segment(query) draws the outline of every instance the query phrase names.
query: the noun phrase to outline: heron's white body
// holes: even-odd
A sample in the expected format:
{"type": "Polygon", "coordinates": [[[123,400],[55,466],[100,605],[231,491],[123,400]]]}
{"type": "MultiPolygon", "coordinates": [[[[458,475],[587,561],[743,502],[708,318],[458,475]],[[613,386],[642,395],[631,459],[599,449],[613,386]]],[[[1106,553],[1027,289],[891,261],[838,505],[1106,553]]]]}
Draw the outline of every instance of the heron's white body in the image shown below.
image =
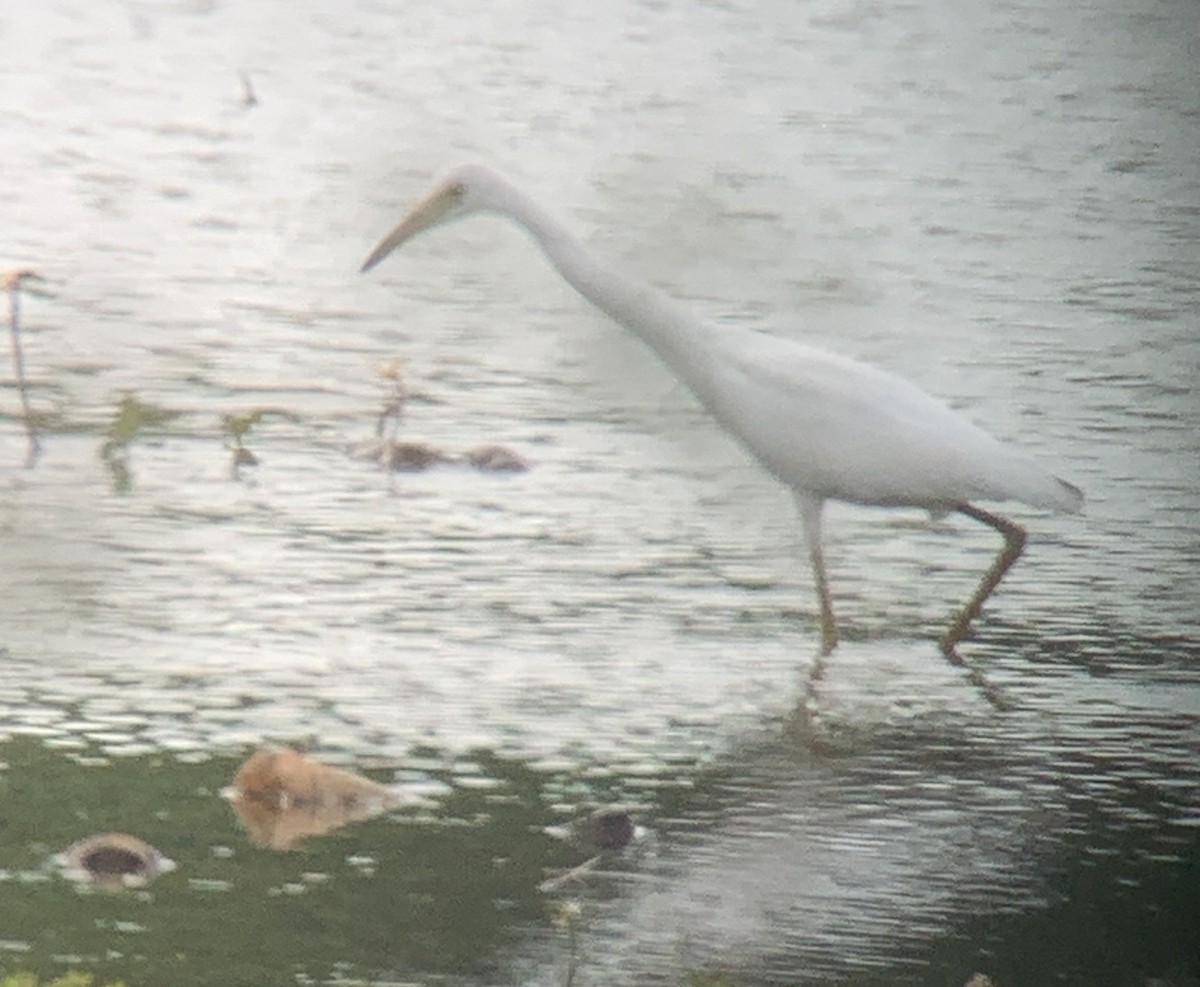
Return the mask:
{"type": "MultiPolygon", "coordinates": [[[[764,467],[794,491],[804,519],[822,600],[826,651],[836,639],[820,553],[820,507],[828,498],[866,505],[921,507],[937,512],[959,509],[998,528],[1009,538],[1020,528],[970,506],[973,500],[1017,500],[1039,508],[1078,511],[1083,499],[1080,490],[1057,478],[1024,453],[997,440],[934,397],[900,377],[858,361],[785,338],[745,328],[720,326],[702,321],[649,285],[630,278],[603,264],[532,199],[487,168],[469,164],[453,171],[375,250],[364,265],[364,271],[421,230],[473,212],[488,211],[506,215],[528,231],[565,279],[603,312],[642,338],[691,390],[715,419],[742,443],[764,467]]],[[[1010,543],[1010,558],[988,578],[959,621],[961,634],[1021,548],[1010,543]]]]}
{"type": "Polygon", "coordinates": [[[741,439],[767,469],[798,493],[817,499],[834,499],[869,505],[922,507],[937,511],[977,500],[1018,500],[1037,507],[1069,509],[1077,505],[1077,494],[1020,451],[991,437],[958,413],[902,378],[855,360],[791,341],[748,330],[720,339],[713,356],[723,388],[700,398],[720,422],[741,439]]]}
{"type": "Polygon", "coordinates": [[[864,363],[788,339],[750,329],[706,324],[655,290],[602,265],[536,203],[495,174],[473,165],[464,169],[474,188],[491,190],[484,208],[503,213],[527,229],[567,281],[597,307],[642,337],[691,389],[711,414],[773,474],[802,496],[884,506],[915,506],[942,511],[974,500],[1018,500],[1033,506],[1069,510],[1078,507],[1078,494],[1019,450],[1003,444],[936,399],[904,379],[864,363]]]}

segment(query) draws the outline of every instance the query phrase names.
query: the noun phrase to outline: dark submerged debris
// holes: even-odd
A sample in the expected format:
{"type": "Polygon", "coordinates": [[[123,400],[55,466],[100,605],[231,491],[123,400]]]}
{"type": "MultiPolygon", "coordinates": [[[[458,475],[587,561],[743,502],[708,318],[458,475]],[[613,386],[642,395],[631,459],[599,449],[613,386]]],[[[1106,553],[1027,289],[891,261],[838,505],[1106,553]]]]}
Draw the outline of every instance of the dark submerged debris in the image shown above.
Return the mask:
{"type": "Polygon", "coordinates": [[[487,444],[474,447],[464,454],[467,461],[480,470],[490,472],[523,472],[529,470],[529,464],[526,460],[510,448],[501,445],[487,444]]]}
{"type": "Polygon", "coordinates": [[[349,451],[352,458],[373,462],[387,470],[397,472],[419,472],[438,464],[452,461],[452,458],[436,447],[426,443],[393,439],[376,439],[353,446],[349,451]]]}
{"type": "Polygon", "coordinates": [[[401,424],[409,401],[413,395],[404,380],[405,359],[396,359],[380,369],[377,375],[387,383],[384,401],[376,420],[374,440],[356,444],[348,450],[352,458],[373,462],[390,472],[419,472],[442,463],[465,462],[484,472],[522,472],[529,469],[528,461],[506,446],[491,444],[479,445],[460,455],[449,453],[428,443],[400,438],[401,424]]]}
{"type": "Polygon", "coordinates": [[[630,813],[620,806],[601,808],[578,820],[574,825],[575,838],[580,845],[600,851],[615,851],[623,849],[635,839],[636,828],[630,813]]]}
{"type": "Polygon", "coordinates": [[[600,864],[626,848],[638,837],[637,828],[628,809],[622,806],[609,806],[599,808],[576,820],[568,826],[549,827],[546,832],[569,840],[582,850],[592,855],[580,865],[554,874],[539,885],[539,890],[544,893],[556,893],[568,885],[582,880],[594,872],[600,864]]]}

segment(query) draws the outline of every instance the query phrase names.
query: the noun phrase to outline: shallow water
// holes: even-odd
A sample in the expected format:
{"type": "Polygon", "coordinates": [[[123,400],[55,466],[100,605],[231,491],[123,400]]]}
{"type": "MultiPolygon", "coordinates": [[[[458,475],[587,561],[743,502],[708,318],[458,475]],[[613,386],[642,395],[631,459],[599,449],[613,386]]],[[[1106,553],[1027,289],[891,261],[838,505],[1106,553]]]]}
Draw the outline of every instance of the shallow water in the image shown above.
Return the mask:
{"type": "Polygon", "coordinates": [[[17,808],[4,842],[0,969],[86,966],[131,983],[426,979],[563,983],[571,950],[538,881],[572,857],[540,831],[591,799],[633,802],[649,835],[639,850],[579,887],[573,982],[672,980],[700,971],[740,983],[960,983],[979,968],[1003,983],[1197,981],[1195,914],[1200,716],[1197,607],[1200,334],[1197,11],[1187,3],[1012,4],[611,5],[570,16],[548,6],[410,11],[364,1],[347,8],[254,2],[25,6],[0,12],[1,267],[32,266],[51,279],[52,297],[23,300],[25,361],[46,431],[42,458],[28,470],[15,388],[0,391],[0,607],[5,783],[17,808]],[[1031,542],[964,650],[1015,704],[999,715],[936,653],[935,635],[987,565],[995,538],[966,520],[833,506],[827,525],[832,584],[846,641],[829,662],[812,721],[796,715],[817,640],[812,590],[791,499],[729,442],[643,349],[577,300],[519,232],[487,219],[429,235],[361,278],[360,260],[443,166],[475,156],[503,166],[595,244],[709,317],[795,335],[901,372],[1037,454],[1089,494],[1078,518],[1014,509],[1031,542]],[[438,793],[420,805],[280,856],[249,848],[217,794],[248,749],[286,742],[438,793]],[[528,474],[493,477],[455,466],[390,478],[345,451],[371,434],[388,393],[379,368],[406,358],[406,434],[453,450],[502,441],[534,462],[528,474]],[[103,827],[140,831],[181,864],[138,899],[82,895],[40,870],[47,854],[103,827]],[[177,414],[141,430],[118,455],[99,456],[124,396],[177,414]],[[234,472],[221,416],[271,409],[244,438],[260,464],[234,472]]]}

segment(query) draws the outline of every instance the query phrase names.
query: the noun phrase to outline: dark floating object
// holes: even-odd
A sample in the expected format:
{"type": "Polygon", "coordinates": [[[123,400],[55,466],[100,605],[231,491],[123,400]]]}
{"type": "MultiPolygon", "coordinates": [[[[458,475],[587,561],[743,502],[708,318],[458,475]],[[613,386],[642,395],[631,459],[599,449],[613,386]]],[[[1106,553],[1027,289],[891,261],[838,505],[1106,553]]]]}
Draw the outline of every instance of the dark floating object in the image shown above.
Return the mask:
{"type": "Polygon", "coordinates": [[[475,447],[465,452],[465,459],[481,471],[498,472],[523,472],[529,470],[529,465],[527,461],[513,450],[505,446],[488,444],[475,447]]]}
{"type": "Polygon", "coordinates": [[[628,808],[615,805],[599,808],[565,826],[553,826],[545,830],[548,834],[569,840],[591,856],[580,865],[553,874],[539,884],[538,888],[542,893],[553,894],[596,873],[598,868],[613,855],[623,850],[638,838],[638,830],[628,808]]]}
{"type": "Polygon", "coordinates": [[[524,472],[530,468],[529,463],[512,449],[501,445],[483,445],[472,448],[460,456],[450,454],[428,443],[406,440],[377,438],[350,446],[349,453],[351,458],[374,463],[387,470],[395,472],[420,472],[440,464],[466,462],[483,472],[524,472]]]}
{"type": "Polygon", "coordinates": [[[426,443],[392,439],[375,439],[353,446],[350,451],[352,458],[373,462],[390,471],[403,472],[420,472],[440,463],[451,462],[452,458],[437,448],[426,443]]]}
{"type": "Polygon", "coordinates": [[[623,849],[633,841],[636,835],[636,827],[629,812],[621,806],[601,808],[576,821],[573,828],[576,840],[583,846],[599,851],[614,851],[623,849]]]}
{"type": "Polygon", "coordinates": [[[132,835],[116,832],[110,832],[89,837],[73,844],[53,858],[67,878],[80,884],[90,885],[107,890],[142,887],[162,873],[174,871],[176,864],[147,842],[132,835]]]}
{"type": "Polygon", "coordinates": [[[379,377],[386,382],[387,391],[383,405],[376,422],[376,439],[353,445],[349,451],[352,458],[373,462],[392,472],[421,472],[439,463],[466,462],[483,472],[523,472],[529,468],[528,463],[512,449],[501,445],[485,444],[477,446],[460,455],[447,453],[429,444],[401,439],[399,435],[408,402],[413,396],[403,376],[408,360],[399,357],[379,370],[379,377]]]}
{"type": "Polygon", "coordinates": [[[278,750],[258,750],[241,765],[231,787],[222,793],[229,799],[240,822],[257,845],[270,849],[291,850],[303,840],[382,813],[397,805],[397,796],[392,789],[352,772],[316,762],[293,750],[285,748],[278,750]]]}
{"type": "Polygon", "coordinates": [[[571,843],[587,853],[596,854],[620,851],[639,838],[639,832],[631,813],[631,807],[623,805],[610,805],[597,808],[566,824],[549,826],[544,830],[547,834],[571,843]]]}

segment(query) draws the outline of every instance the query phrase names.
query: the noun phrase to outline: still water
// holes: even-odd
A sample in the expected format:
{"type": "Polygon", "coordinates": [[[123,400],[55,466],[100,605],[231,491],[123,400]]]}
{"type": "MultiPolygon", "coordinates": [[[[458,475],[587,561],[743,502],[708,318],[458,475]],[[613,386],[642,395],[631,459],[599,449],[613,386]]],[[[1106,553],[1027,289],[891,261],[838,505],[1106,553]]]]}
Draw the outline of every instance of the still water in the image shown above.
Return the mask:
{"type": "Polygon", "coordinates": [[[0,268],[33,267],[50,280],[49,296],[24,298],[22,337],[44,452],[30,469],[15,385],[0,390],[0,786],[0,971],[86,969],[130,984],[459,983],[962,984],[974,970],[1006,983],[1195,984],[1200,980],[1200,617],[1195,584],[1200,552],[1200,165],[1200,8],[1190,1],[747,3],[469,4],[64,1],[0,7],[0,268]],[[830,573],[844,636],[807,718],[798,714],[818,638],[812,587],[790,498],[718,431],[660,365],[571,293],[517,230],[483,219],[419,239],[364,278],[360,260],[443,167],[474,157],[503,168],[594,245],[708,317],[812,341],[907,375],[1088,491],[1080,517],[1013,509],[1031,542],[964,651],[1014,703],[999,714],[936,652],[935,635],[987,565],[996,538],[966,520],[834,506],[828,519],[830,573]],[[409,792],[402,808],[284,854],[253,847],[218,794],[245,755],[262,743],[291,743],[409,792]],[[526,474],[483,475],[458,464],[391,478],[346,451],[372,436],[398,359],[410,392],[402,433],[453,451],[498,441],[532,461],[526,474]],[[105,828],[147,837],[180,864],[143,893],[80,893],[44,866],[55,850],[105,828]],[[644,832],[635,849],[549,894],[537,886],[582,856],[545,832],[596,802],[630,803],[644,832]],[[240,415],[257,465],[233,468],[229,422],[240,415]]]}

